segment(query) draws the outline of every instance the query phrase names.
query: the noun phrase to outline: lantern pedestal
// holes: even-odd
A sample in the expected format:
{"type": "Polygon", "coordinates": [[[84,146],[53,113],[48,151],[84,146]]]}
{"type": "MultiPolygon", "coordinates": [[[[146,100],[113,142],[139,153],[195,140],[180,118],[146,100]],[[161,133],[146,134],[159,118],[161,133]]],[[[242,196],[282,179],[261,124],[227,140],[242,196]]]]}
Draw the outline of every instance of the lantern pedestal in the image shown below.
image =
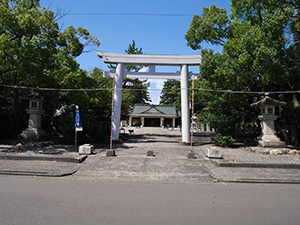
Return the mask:
{"type": "Polygon", "coordinates": [[[285,142],[281,141],[275,134],[274,131],[274,122],[277,118],[277,116],[273,115],[263,115],[259,116],[259,118],[262,122],[262,137],[261,135],[258,139],[258,145],[262,147],[273,147],[278,148],[285,147],[285,142]]]}

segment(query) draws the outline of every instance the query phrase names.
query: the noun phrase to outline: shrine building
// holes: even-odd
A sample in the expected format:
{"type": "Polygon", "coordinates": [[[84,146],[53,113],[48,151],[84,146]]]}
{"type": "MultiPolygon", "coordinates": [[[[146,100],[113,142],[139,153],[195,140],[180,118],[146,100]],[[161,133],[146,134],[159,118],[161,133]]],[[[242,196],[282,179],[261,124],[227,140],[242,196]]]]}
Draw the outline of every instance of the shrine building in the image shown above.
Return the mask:
{"type": "Polygon", "coordinates": [[[173,105],[154,105],[140,104],[136,104],[133,109],[132,113],[129,114],[129,126],[139,126],[143,127],[145,126],[150,127],[148,126],[155,127],[175,127],[178,122],[177,119],[179,118],[178,113],[175,106],[173,105]]]}

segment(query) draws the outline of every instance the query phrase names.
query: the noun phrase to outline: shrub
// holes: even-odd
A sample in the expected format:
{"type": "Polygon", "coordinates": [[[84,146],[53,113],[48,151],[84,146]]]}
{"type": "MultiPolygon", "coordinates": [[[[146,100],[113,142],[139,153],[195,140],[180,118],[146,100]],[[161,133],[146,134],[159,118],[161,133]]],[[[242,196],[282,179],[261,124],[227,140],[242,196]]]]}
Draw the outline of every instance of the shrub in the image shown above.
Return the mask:
{"type": "Polygon", "coordinates": [[[232,136],[223,136],[219,133],[217,134],[212,136],[212,140],[216,142],[217,144],[218,145],[222,147],[227,147],[231,145],[235,140],[232,136]]]}

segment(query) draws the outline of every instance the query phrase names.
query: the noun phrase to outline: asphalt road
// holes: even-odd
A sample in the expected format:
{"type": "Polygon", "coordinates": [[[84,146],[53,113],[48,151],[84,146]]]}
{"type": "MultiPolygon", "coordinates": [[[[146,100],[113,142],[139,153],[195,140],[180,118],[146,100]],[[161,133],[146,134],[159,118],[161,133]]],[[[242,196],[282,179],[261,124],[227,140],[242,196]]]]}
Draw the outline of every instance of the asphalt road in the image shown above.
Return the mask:
{"type": "Polygon", "coordinates": [[[14,224],[28,224],[32,225],[39,224],[66,224],[99,224],[103,225],[122,224],[132,225],[137,224],[173,224],[262,224],[267,225],[300,224],[300,185],[266,185],[209,183],[203,184],[184,184],[112,182],[96,180],[87,180],[59,178],[44,178],[0,176],[0,212],[1,224],[9,225],[14,224]]]}

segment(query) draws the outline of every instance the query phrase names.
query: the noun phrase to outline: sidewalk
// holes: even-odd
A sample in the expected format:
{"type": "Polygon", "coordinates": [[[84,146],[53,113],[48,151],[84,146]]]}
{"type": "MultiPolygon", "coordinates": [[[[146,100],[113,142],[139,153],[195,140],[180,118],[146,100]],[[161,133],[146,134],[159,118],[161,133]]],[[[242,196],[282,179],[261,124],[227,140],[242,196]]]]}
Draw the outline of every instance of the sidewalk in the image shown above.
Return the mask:
{"type": "Polygon", "coordinates": [[[0,145],[0,175],[14,175],[35,176],[39,176],[58,177],[70,175],[76,172],[80,167],[80,163],[84,161],[88,157],[86,156],[80,155],[76,152],[74,152],[74,146],[62,145],[53,145],[46,142],[33,145],[27,145],[27,146],[19,144],[17,145],[3,145],[5,144],[0,145]]]}
{"type": "Polygon", "coordinates": [[[45,161],[40,161],[34,160],[36,161],[18,160],[0,160],[0,175],[10,175],[33,176],[57,177],[67,176],[73,174],[80,168],[80,164],[76,163],[67,162],[45,161]]]}
{"type": "Polygon", "coordinates": [[[205,149],[216,146],[209,145],[193,146],[193,151],[196,153],[197,159],[188,159],[187,155],[190,150],[190,146],[183,146],[178,144],[181,138],[179,129],[143,128],[130,128],[135,132],[131,135],[127,135],[129,131],[125,130],[126,134],[121,136],[121,142],[113,145],[113,149],[116,151],[117,157],[106,157],[106,149],[97,149],[98,154],[90,155],[84,162],[84,156],[80,156],[72,150],[72,146],[59,146],[37,147],[25,150],[20,147],[18,148],[6,145],[0,145],[0,174],[40,176],[62,176],[71,175],[71,179],[96,179],[105,181],[136,182],[192,183],[215,182],[238,182],[261,183],[300,183],[300,155],[268,155],[257,152],[250,149],[236,148],[219,148],[224,159],[217,159],[213,160],[209,159],[205,156],[205,149]],[[153,151],[156,156],[146,156],[149,150],[153,151]],[[13,157],[7,161],[8,156],[13,157]]]}

